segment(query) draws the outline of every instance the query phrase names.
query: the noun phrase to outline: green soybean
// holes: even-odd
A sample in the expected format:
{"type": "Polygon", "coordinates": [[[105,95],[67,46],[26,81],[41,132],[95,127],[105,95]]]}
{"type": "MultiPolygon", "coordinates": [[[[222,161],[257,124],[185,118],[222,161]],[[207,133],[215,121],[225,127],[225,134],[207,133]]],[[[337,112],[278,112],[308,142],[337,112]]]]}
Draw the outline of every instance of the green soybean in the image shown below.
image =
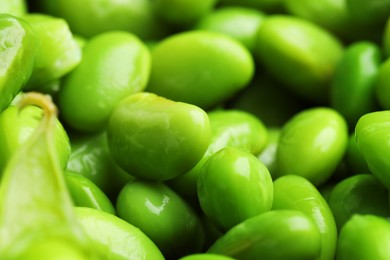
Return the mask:
{"type": "Polygon", "coordinates": [[[303,177],[295,175],[287,175],[278,178],[274,182],[274,190],[272,210],[298,210],[304,213],[312,219],[319,230],[320,236],[320,242],[321,246],[319,258],[317,259],[326,260],[330,260],[334,259],[337,242],[337,229],[335,220],[332,212],[328,204],[319,191],[313,184],[303,177]]]}
{"type": "Polygon", "coordinates": [[[75,211],[77,219],[86,234],[91,242],[95,250],[102,259],[115,260],[163,260],[165,259],[160,250],[147,235],[138,228],[130,224],[124,220],[114,215],[96,209],[83,207],[76,207],[75,211]]]}
{"type": "Polygon", "coordinates": [[[273,188],[271,175],[265,166],[257,157],[250,153],[233,147],[225,147],[209,157],[202,168],[198,181],[197,191],[200,205],[202,210],[210,219],[215,226],[222,231],[226,231],[235,225],[249,218],[270,210],[272,206],[273,194],[273,188]]]}
{"type": "Polygon", "coordinates": [[[119,217],[137,227],[147,235],[158,247],[167,259],[175,259],[187,254],[200,252],[202,250],[204,241],[204,234],[203,227],[197,214],[191,206],[165,184],[158,182],[152,182],[136,180],[131,181],[122,188],[118,197],[116,206],[119,217]]]}
{"type": "Polygon", "coordinates": [[[341,260],[354,259],[358,260],[369,259],[375,259],[382,260],[389,259],[390,255],[390,249],[386,246],[390,240],[390,225],[387,219],[378,216],[370,215],[364,215],[356,214],[344,225],[340,232],[338,242],[336,259],[341,260]]]}
{"type": "Polygon", "coordinates": [[[341,162],[346,150],[349,136],[346,120],[335,110],[328,107],[313,107],[303,110],[295,115],[283,126],[279,139],[276,158],[278,170],[278,176],[282,176],[290,174],[297,175],[304,177],[311,181],[314,185],[318,186],[324,183],[331,177],[339,163],[341,162]]]}
{"type": "Polygon", "coordinates": [[[109,117],[116,104],[128,95],[144,90],[149,79],[150,67],[150,55],[149,50],[143,42],[137,37],[130,33],[122,31],[111,31],[97,35],[87,42],[83,49],[83,58],[79,65],[64,79],[58,98],[58,104],[61,111],[62,119],[71,127],[79,131],[88,132],[98,132],[103,130],[106,126],[109,117]]]}
{"type": "Polygon", "coordinates": [[[240,260],[265,259],[281,260],[288,259],[315,259],[319,256],[321,247],[321,239],[318,229],[312,220],[304,213],[294,210],[273,210],[253,217],[246,220],[231,228],[210,247],[206,252],[226,255],[240,260]]]}
{"type": "Polygon", "coordinates": [[[238,41],[222,33],[200,30],[192,30],[170,35],[159,42],[154,47],[152,51],[152,68],[149,82],[146,91],[174,100],[193,104],[205,109],[209,109],[225,101],[242,89],[251,81],[254,73],[254,61],[249,51],[238,41]]]}
{"type": "Polygon", "coordinates": [[[194,105],[186,103],[173,101],[151,93],[143,92],[130,95],[120,102],[111,114],[107,129],[108,146],[115,162],[133,176],[143,179],[161,181],[172,179],[183,174],[192,168],[201,159],[209,144],[211,131],[208,117],[205,111],[194,105]]]}

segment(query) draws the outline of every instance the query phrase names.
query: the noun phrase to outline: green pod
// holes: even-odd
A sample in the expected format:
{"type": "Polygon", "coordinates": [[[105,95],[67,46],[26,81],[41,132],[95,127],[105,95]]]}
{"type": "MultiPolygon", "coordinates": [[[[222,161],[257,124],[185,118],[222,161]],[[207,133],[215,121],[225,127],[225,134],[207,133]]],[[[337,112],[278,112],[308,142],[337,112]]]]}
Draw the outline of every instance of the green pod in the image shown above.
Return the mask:
{"type": "Polygon", "coordinates": [[[158,247],[167,259],[176,259],[187,254],[201,252],[204,242],[204,234],[203,227],[197,214],[191,206],[165,184],[158,182],[151,182],[136,180],[131,181],[122,188],[118,197],[116,205],[118,216],[143,231],[158,247]]]}
{"type": "Polygon", "coordinates": [[[284,10],[283,1],[285,0],[219,0],[219,4],[222,6],[234,6],[254,8],[268,13],[275,13],[280,12],[284,10]]]}
{"type": "MultiPolygon", "coordinates": [[[[43,115],[43,111],[41,108],[34,106],[29,106],[20,111],[16,105],[9,105],[0,115],[0,172],[4,169],[6,165],[19,148],[23,147],[26,142],[30,139],[33,133],[39,125],[43,115]]],[[[65,169],[71,152],[71,148],[69,138],[63,126],[60,121],[56,118],[54,137],[54,144],[55,150],[58,155],[59,162],[61,169],[65,169]]]]}
{"type": "Polygon", "coordinates": [[[225,231],[231,228],[235,225],[249,218],[270,210],[272,206],[273,194],[273,187],[271,175],[265,165],[259,161],[257,157],[246,151],[231,147],[227,147],[217,152],[208,158],[203,167],[199,176],[197,189],[198,197],[201,208],[204,213],[219,230],[225,231]]]}
{"type": "Polygon", "coordinates": [[[390,68],[390,57],[389,57],[383,61],[380,66],[379,69],[376,80],[375,81],[374,91],[376,100],[377,100],[380,107],[381,108],[385,110],[389,110],[390,108],[390,86],[389,82],[390,68]]]}
{"type": "Polygon", "coordinates": [[[250,82],[254,74],[254,61],[249,51],[238,41],[222,33],[198,30],[193,30],[177,33],[172,35],[159,42],[152,50],[152,67],[150,81],[146,89],[148,91],[175,101],[179,101],[193,104],[205,109],[209,109],[230,98],[250,82]]]}
{"type": "Polygon", "coordinates": [[[388,198],[389,194],[387,188],[381,183],[371,174],[359,174],[347,178],[337,183],[329,194],[328,203],[333,213],[338,230],[341,230],[342,226],[351,218],[353,214],[370,214],[385,217],[390,217],[390,211],[388,198]]]}
{"type": "Polygon", "coordinates": [[[37,36],[38,42],[37,54],[32,74],[27,84],[24,88],[24,91],[37,90],[43,85],[51,81],[61,78],[75,68],[80,63],[82,52],[80,47],[75,40],[72,33],[69,28],[67,22],[63,19],[43,14],[28,14],[22,17],[23,19],[30,24],[37,36]]]}
{"type": "Polygon", "coordinates": [[[128,95],[144,90],[149,79],[150,67],[150,54],[149,50],[143,42],[134,35],[123,31],[113,31],[100,34],[94,37],[87,42],[83,49],[83,57],[80,63],[64,80],[58,98],[58,102],[63,120],[70,126],[79,131],[92,132],[98,132],[103,130],[106,126],[109,117],[117,103],[128,95]]]}
{"type": "Polygon", "coordinates": [[[179,258],[179,260],[234,260],[234,258],[233,258],[219,254],[204,253],[200,253],[198,254],[192,254],[179,258]]]}
{"type": "Polygon", "coordinates": [[[279,139],[277,153],[277,158],[278,176],[288,175],[289,174],[298,175],[306,178],[316,186],[323,184],[330,178],[341,161],[346,151],[349,135],[346,121],[336,110],[326,107],[312,107],[300,112],[290,119],[283,127],[279,139]]]}
{"type": "Polygon", "coordinates": [[[150,238],[138,228],[130,224],[117,216],[96,209],[83,207],[76,207],[75,211],[78,221],[99,255],[104,259],[111,260],[163,260],[165,259],[160,250],[150,238]]]}
{"type": "Polygon", "coordinates": [[[317,188],[313,184],[303,177],[294,175],[288,175],[279,178],[274,181],[274,196],[272,209],[275,210],[281,209],[298,210],[304,213],[312,219],[320,232],[321,250],[320,255],[318,259],[325,260],[333,260],[335,253],[337,241],[337,230],[335,220],[332,212],[329,206],[317,188]]]}
{"type": "Polygon", "coordinates": [[[312,220],[304,213],[294,210],[273,210],[253,217],[244,221],[233,227],[229,230],[213,244],[206,252],[220,254],[243,260],[262,259],[283,260],[288,259],[292,260],[305,259],[315,259],[319,256],[321,247],[321,238],[318,229],[312,220]]]}
{"type": "Polygon", "coordinates": [[[37,12],[44,13],[57,17],[61,17],[67,21],[72,31],[76,34],[86,38],[90,38],[109,31],[127,31],[136,35],[143,40],[160,38],[167,34],[167,29],[156,16],[153,11],[150,0],[131,0],[123,1],[101,0],[58,0],[54,1],[50,0],[37,0],[37,12]]]}
{"type": "Polygon", "coordinates": [[[19,259],[18,257],[24,255],[25,251],[29,252],[34,251],[35,246],[40,246],[49,241],[56,241],[70,251],[87,259],[97,259],[92,247],[79,224],[73,210],[73,205],[64,180],[63,171],[60,166],[58,154],[55,148],[55,136],[57,113],[56,107],[49,97],[38,93],[30,93],[23,96],[18,104],[19,110],[32,105],[42,108],[44,112],[39,124],[25,143],[16,151],[7,164],[3,172],[2,182],[0,188],[0,237],[0,254],[3,259],[19,259]]]}
{"type": "Polygon", "coordinates": [[[377,110],[377,102],[374,89],[376,77],[377,75],[382,61],[380,48],[374,43],[363,41],[359,41],[348,46],[345,50],[345,52],[336,68],[330,87],[330,106],[337,110],[346,120],[350,127],[354,127],[358,119],[365,114],[377,110]]]}
{"type": "Polygon", "coordinates": [[[357,143],[355,132],[350,133],[350,134],[347,146],[346,154],[345,155],[345,159],[348,169],[351,174],[370,173],[367,163],[364,158],[359,148],[358,141],[357,143]]]}
{"type": "Polygon", "coordinates": [[[387,246],[390,240],[390,225],[387,219],[382,217],[371,215],[362,215],[356,214],[347,222],[345,224],[341,230],[339,236],[337,249],[336,260],[348,260],[352,259],[357,260],[364,260],[368,259],[385,260],[390,259],[390,248],[387,246]]]}
{"type": "Polygon", "coordinates": [[[6,108],[23,88],[29,79],[32,73],[36,56],[37,38],[30,25],[23,20],[9,14],[0,13],[0,58],[1,62],[0,71],[0,112],[6,108]]]}
{"type": "Polygon", "coordinates": [[[69,172],[65,172],[65,178],[66,184],[73,201],[74,205],[78,207],[88,207],[93,208],[104,211],[111,214],[116,214],[115,208],[105,193],[95,184],[90,180],[82,175],[69,172]]]}
{"type": "Polygon", "coordinates": [[[209,144],[211,131],[208,117],[205,111],[194,105],[170,100],[151,93],[144,92],[134,94],[127,97],[119,103],[111,115],[107,129],[108,145],[113,159],[126,171],[138,178],[159,181],[169,180],[183,174],[192,168],[201,159],[209,144]]]}
{"type": "Polygon", "coordinates": [[[26,14],[28,10],[27,9],[27,4],[26,0],[7,0],[2,2],[0,6],[0,13],[5,13],[10,14],[14,16],[20,17],[26,14]]]}
{"type": "Polygon", "coordinates": [[[200,19],[204,16],[213,11],[216,5],[219,0],[205,0],[201,1],[195,0],[160,0],[158,1],[152,1],[151,6],[155,15],[160,19],[171,25],[173,25],[179,28],[189,28],[200,19]]]}
{"type": "Polygon", "coordinates": [[[377,111],[375,112],[367,113],[360,118],[356,124],[355,133],[359,149],[371,172],[374,175],[388,188],[390,188],[390,164],[387,155],[390,151],[390,145],[388,132],[389,128],[390,115],[390,111],[377,111]]]}
{"type": "Polygon", "coordinates": [[[67,171],[81,175],[89,179],[111,199],[111,201],[115,201],[120,189],[130,180],[135,178],[123,170],[117,165],[111,156],[108,146],[106,132],[101,132],[101,133],[90,135],[70,135],[71,149],[71,153],[66,167],[67,171]]]}
{"type": "Polygon", "coordinates": [[[273,15],[267,17],[258,31],[257,42],[255,49],[257,59],[271,75],[294,93],[305,99],[318,104],[326,104],[328,101],[330,79],[332,79],[335,67],[339,61],[344,51],[342,44],[335,36],[323,28],[305,19],[288,15],[273,15]]]}
{"type": "Polygon", "coordinates": [[[221,7],[211,12],[204,16],[195,24],[194,28],[200,30],[209,30],[223,33],[232,37],[239,41],[249,50],[253,52],[256,40],[257,32],[263,21],[266,14],[259,10],[252,8],[248,8],[236,6],[232,7],[221,7]]]}
{"type": "Polygon", "coordinates": [[[207,149],[200,161],[188,172],[168,182],[170,186],[176,190],[177,192],[186,197],[197,197],[197,183],[202,167],[209,157],[218,151],[226,147],[235,147],[249,152],[255,155],[259,154],[265,147],[268,139],[268,131],[260,119],[249,113],[238,109],[217,109],[208,112],[208,117],[210,122],[211,132],[211,139],[207,149]]]}

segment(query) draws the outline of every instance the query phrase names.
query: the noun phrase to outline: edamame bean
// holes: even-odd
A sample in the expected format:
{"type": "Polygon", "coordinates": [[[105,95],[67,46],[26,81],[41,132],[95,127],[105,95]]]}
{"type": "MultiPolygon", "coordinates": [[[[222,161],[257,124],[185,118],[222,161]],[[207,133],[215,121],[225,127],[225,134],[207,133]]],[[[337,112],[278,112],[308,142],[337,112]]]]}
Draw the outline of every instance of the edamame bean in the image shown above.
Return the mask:
{"type": "Polygon", "coordinates": [[[210,247],[206,252],[226,255],[240,260],[265,259],[281,260],[288,259],[317,259],[320,253],[321,245],[321,239],[318,229],[312,220],[304,213],[293,210],[272,210],[248,219],[231,228],[210,247]]]}
{"type": "Polygon", "coordinates": [[[251,81],[254,73],[254,63],[251,53],[240,42],[224,34],[210,31],[192,30],[171,35],[165,38],[156,45],[152,51],[152,67],[149,84],[145,90],[175,101],[180,101],[196,105],[204,109],[209,109],[225,101],[242,89],[251,81]]]}
{"type": "Polygon", "coordinates": [[[276,158],[278,171],[278,176],[282,176],[291,174],[305,177],[315,185],[318,186],[326,182],[332,175],[336,168],[343,158],[346,150],[349,136],[345,119],[334,109],[327,107],[313,107],[302,111],[293,116],[283,127],[279,139],[276,158]]]}
{"type": "Polygon", "coordinates": [[[150,55],[149,50],[139,38],[132,34],[122,31],[110,31],[96,36],[89,40],[83,50],[83,58],[81,62],[64,80],[58,98],[58,104],[64,121],[73,128],[79,131],[90,132],[100,132],[105,128],[109,117],[117,103],[128,95],[144,90],[149,79],[150,67],[150,55]]]}
{"type": "Polygon", "coordinates": [[[175,259],[187,254],[200,252],[203,248],[204,238],[204,233],[202,225],[198,216],[191,206],[166,185],[160,182],[152,182],[137,180],[129,182],[122,188],[118,197],[116,205],[118,216],[133,225],[137,227],[149,237],[158,247],[167,259],[175,259]]]}
{"type": "Polygon", "coordinates": [[[205,111],[194,105],[186,103],[173,101],[151,93],[144,92],[130,95],[120,102],[113,111],[109,120],[107,131],[108,144],[113,160],[126,171],[138,178],[157,181],[163,181],[172,179],[183,174],[192,168],[201,159],[209,144],[211,131],[208,117],[205,111]]]}
{"type": "Polygon", "coordinates": [[[303,177],[295,175],[288,175],[277,178],[274,182],[274,190],[272,210],[298,210],[304,213],[312,219],[320,232],[321,251],[318,259],[325,260],[330,260],[334,259],[337,242],[337,228],[333,214],[328,204],[314,185],[303,177]]]}
{"type": "Polygon", "coordinates": [[[272,205],[273,195],[273,188],[271,175],[266,167],[260,161],[257,157],[250,153],[233,147],[227,147],[220,150],[208,158],[203,167],[199,176],[197,189],[199,201],[202,210],[210,219],[214,225],[222,231],[226,231],[235,225],[249,218],[270,210],[272,205]]]}
{"type": "Polygon", "coordinates": [[[279,80],[286,87],[301,97],[317,104],[328,104],[329,84],[334,72],[335,67],[344,52],[344,48],[340,40],[323,28],[305,19],[288,15],[269,15],[263,22],[258,32],[257,43],[255,49],[257,59],[273,77],[279,80]]]}

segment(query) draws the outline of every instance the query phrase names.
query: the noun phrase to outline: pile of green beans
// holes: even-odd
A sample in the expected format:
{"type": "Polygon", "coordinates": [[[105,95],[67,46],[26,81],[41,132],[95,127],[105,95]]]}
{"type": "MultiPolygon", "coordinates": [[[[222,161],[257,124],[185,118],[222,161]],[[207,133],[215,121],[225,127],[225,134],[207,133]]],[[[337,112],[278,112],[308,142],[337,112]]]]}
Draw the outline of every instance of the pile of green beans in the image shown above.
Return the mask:
{"type": "Polygon", "coordinates": [[[135,260],[389,260],[390,253],[390,0],[64,0],[1,0],[0,5],[0,260],[86,260],[92,259],[135,260]]]}

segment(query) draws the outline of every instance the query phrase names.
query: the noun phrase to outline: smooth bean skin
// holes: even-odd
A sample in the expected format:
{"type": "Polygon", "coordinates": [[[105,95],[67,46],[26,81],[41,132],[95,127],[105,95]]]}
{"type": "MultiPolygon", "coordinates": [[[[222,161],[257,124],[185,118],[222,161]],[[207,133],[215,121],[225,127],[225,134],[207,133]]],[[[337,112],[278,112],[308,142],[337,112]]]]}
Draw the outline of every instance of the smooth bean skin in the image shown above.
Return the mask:
{"type": "Polygon", "coordinates": [[[170,100],[152,93],[143,92],[130,95],[120,102],[111,114],[107,129],[108,146],[114,161],[126,171],[139,178],[148,180],[163,181],[172,179],[183,174],[195,166],[202,157],[209,145],[211,133],[209,119],[207,113],[199,107],[191,104],[170,100]]]}
{"type": "Polygon", "coordinates": [[[338,0],[334,1],[330,0],[319,0],[315,1],[305,0],[287,0],[283,2],[288,13],[293,15],[299,17],[306,19],[317,24],[322,27],[327,29],[332,32],[340,36],[345,35],[346,29],[349,29],[349,17],[348,8],[346,0],[338,0]]]}
{"type": "Polygon", "coordinates": [[[305,213],[294,210],[272,210],[245,220],[229,230],[213,244],[207,251],[209,253],[214,253],[226,255],[240,260],[263,259],[283,260],[286,259],[315,259],[319,256],[321,245],[321,240],[319,231],[315,224],[305,213]]]}
{"type": "Polygon", "coordinates": [[[370,173],[370,171],[366,162],[360,150],[356,139],[355,132],[351,132],[349,138],[347,148],[345,156],[345,160],[349,171],[350,171],[351,175],[363,173],[370,173]]]}
{"type": "MultiPolygon", "coordinates": [[[[0,169],[2,171],[10,159],[20,147],[22,147],[31,137],[31,136],[40,123],[43,113],[42,109],[34,106],[27,107],[21,111],[19,111],[17,105],[11,105],[4,110],[0,115],[0,169]]],[[[59,120],[56,120],[55,139],[55,149],[58,154],[58,157],[61,169],[65,169],[71,152],[70,140],[63,126],[59,120]]]]}
{"type": "Polygon", "coordinates": [[[336,67],[330,88],[330,106],[337,110],[347,121],[350,128],[353,128],[360,117],[366,113],[374,111],[378,109],[378,105],[376,100],[374,88],[376,79],[382,60],[381,55],[381,51],[378,45],[367,41],[358,41],[348,46],[345,51],[340,61],[336,67]]]}
{"type": "Polygon", "coordinates": [[[254,73],[254,60],[248,49],[247,49],[238,41],[222,33],[200,30],[192,30],[171,35],[158,43],[152,50],[152,67],[149,84],[145,90],[175,101],[180,101],[196,105],[204,109],[209,109],[228,99],[248,84],[252,78],[254,73]]]}
{"type": "Polygon", "coordinates": [[[70,194],[73,202],[75,206],[80,207],[88,207],[93,208],[104,211],[111,214],[116,214],[115,208],[105,193],[95,184],[90,180],[82,175],[69,172],[65,172],[64,174],[67,187],[70,194]]]}
{"type": "Polygon", "coordinates": [[[39,89],[41,85],[45,84],[53,80],[61,78],[75,68],[80,63],[82,54],[80,46],[76,42],[71,31],[66,21],[63,19],[43,14],[35,14],[37,13],[24,15],[23,19],[30,24],[37,36],[38,42],[37,55],[32,74],[27,84],[23,90],[26,91],[39,89]]]}
{"type": "Polygon", "coordinates": [[[66,168],[67,171],[78,174],[87,178],[95,184],[113,201],[115,201],[120,189],[130,180],[135,178],[122,169],[116,164],[111,155],[108,147],[106,131],[98,134],[88,135],[83,134],[79,135],[74,134],[70,135],[71,153],[66,168]]]}
{"type": "Polygon", "coordinates": [[[344,225],[340,232],[338,242],[336,260],[341,260],[354,259],[358,260],[369,259],[385,260],[390,258],[390,248],[387,246],[390,241],[390,225],[387,219],[382,217],[371,215],[364,215],[356,214],[344,225]]]}
{"type": "Polygon", "coordinates": [[[344,118],[334,109],[327,107],[313,107],[304,110],[293,116],[283,127],[279,139],[277,153],[276,157],[278,170],[278,176],[282,176],[290,174],[302,176],[306,178],[316,186],[323,184],[331,177],[339,163],[343,159],[349,138],[347,124],[344,118]]]}
{"type": "Polygon", "coordinates": [[[380,182],[384,184],[388,188],[390,188],[390,175],[389,177],[390,164],[387,155],[390,150],[389,139],[390,137],[388,132],[390,116],[390,111],[383,110],[385,111],[379,111],[368,113],[362,116],[358,121],[355,128],[355,133],[358,146],[372,174],[377,177],[380,182]]]}
{"type": "Polygon", "coordinates": [[[303,177],[295,175],[287,175],[279,178],[274,181],[274,193],[272,210],[298,210],[304,213],[312,219],[320,232],[321,238],[321,251],[318,259],[325,260],[330,260],[334,259],[337,241],[337,230],[335,220],[332,212],[329,206],[317,188],[313,184],[303,177]]]}
{"type": "Polygon", "coordinates": [[[157,17],[171,25],[181,28],[187,28],[191,26],[204,16],[213,11],[218,0],[206,0],[202,1],[192,0],[159,0],[157,1],[152,1],[151,6],[154,12],[157,17]]]}
{"type": "Polygon", "coordinates": [[[374,89],[375,91],[375,97],[377,100],[379,104],[380,109],[386,110],[390,110],[390,91],[389,76],[388,76],[390,72],[390,57],[389,57],[383,61],[380,66],[375,83],[374,89]]]}
{"type": "Polygon", "coordinates": [[[262,23],[264,19],[266,14],[259,10],[252,8],[234,6],[236,7],[222,7],[215,10],[202,17],[194,26],[195,29],[203,30],[207,30],[219,32],[224,33],[236,39],[242,43],[249,50],[253,52],[255,44],[257,32],[262,23]]]}
{"type": "Polygon", "coordinates": [[[83,229],[93,244],[95,249],[103,259],[112,260],[163,260],[165,259],[160,250],[149,237],[144,234],[140,229],[130,224],[117,216],[96,209],[84,207],[75,207],[76,215],[83,229]]]}
{"type": "Polygon", "coordinates": [[[283,0],[220,0],[219,3],[223,6],[238,6],[254,8],[264,11],[268,13],[273,13],[282,11],[284,7],[283,6],[283,0]]]}
{"type": "Polygon", "coordinates": [[[116,205],[118,216],[124,220],[137,227],[147,235],[158,247],[167,259],[175,259],[187,254],[200,252],[203,246],[204,240],[204,233],[202,225],[198,216],[194,209],[176,193],[163,183],[136,180],[131,181],[122,188],[118,197],[116,205]]]}
{"type": "Polygon", "coordinates": [[[305,19],[288,15],[271,15],[264,20],[257,34],[257,43],[255,49],[257,59],[272,76],[280,81],[287,88],[301,97],[317,104],[324,104],[328,102],[329,86],[335,67],[344,52],[344,48],[341,42],[335,36],[316,24],[305,19]]]}
{"type": "Polygon", "coordinates": [[[211,131],[211,139],[207,149],[200,161],[188,172],[168,182],[168,184],[180,194],[186,197],[193,197],[197,198],[197,183],[202,167],[209,157],[218,151],[226,147],[236,147],[249,152],[255,155],[259,154],[265,147],[268,137],[268,132],[262,121],[249,113],[238,109],[217,109],[207,112],[210,123],[211,131]]]}
{"type": "Polygon", "coordinates": [[[151,7],[151,3],[147,0],[114,1],[110,0],[59,0],[55,1],[49,0],[39,0],[36,2],[38,11],[58,17],[64,18],[68,22],[71,29],[75,34],[82,36],[86,38],[90,38],[104,32],[113,31],[127,31],[136,35],[144,40],[159,38],[167,33],[167,29],[156,18],[151,7]]]}
{"type": "Polygon", "coordinates": [[[83,48],[83,58],[79,65],[64,79],[58,98],[58,105],[62,115],[63,120],[70,126],[78,131],[89,132],[98,132],[103,130],[106,126],[109,117],[117,103],[128,95],[145,90],[149,78],[151,62],[149,49],[146,46],[138,37],[130,33],[122,31],[112,31],[97,35],[89,40],[83,48]]]}
{"type": "Polygon", "coordinates": [[[250,153],[233,147],[226,147],[209,157],[202,168],[198,181],[197,186],[198,197],[201,208],[204,213],[219,230],[225,231],[231,228],[235,225],[249,218],[270,210],[272,206],[273,194],[273,188],[271,175],[265,165],[259,161],[257,157],[250,153]]]}
{"type": "Polygon", "coordinates": [[[353,214],[370,214],[389,218],[390,214],[389,202],[388,198],[389,194],[387,188],[381,183],[371,174],[359,174],[347,178],[337,183],[329,194],[328,203],[333,213],[338,230],[341,230],[342,226],[351,218],[353,214]]]}
{"type": "Polygon", "coordinates": [[[3,111],[23,88],[29,79],[32,73],[36,57],[37,39],[30,25],[23,20],[9,14],[0,14],[0,44],[1,48],[0,55],[1,64],[0,71],[0,111],[3,111]]]}
{"type": "Polygon", "coordinates": [[[179,260],[234,260],[234,258],[218,254],[204,253],[200,253],[198,254],[193,254],[189,255],[179,258],[179,260]]]}

